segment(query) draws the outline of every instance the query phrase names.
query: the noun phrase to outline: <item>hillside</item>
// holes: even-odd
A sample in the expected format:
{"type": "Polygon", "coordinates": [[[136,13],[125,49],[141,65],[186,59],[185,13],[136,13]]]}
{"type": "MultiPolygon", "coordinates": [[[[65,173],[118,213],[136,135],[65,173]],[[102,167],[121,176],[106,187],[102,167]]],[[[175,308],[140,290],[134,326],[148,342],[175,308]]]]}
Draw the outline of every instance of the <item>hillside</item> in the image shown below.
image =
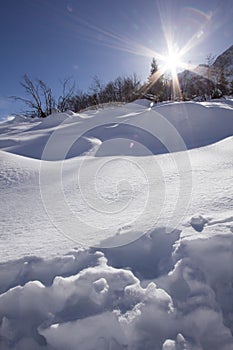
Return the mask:
{"type": "Polygon", "coordinates": [[[225,51],[216,58],[214,62],[209,68],[207,64],[201,64],[196,67],[193,71],[186,70],[178,74],[179,81],[181,89],[184,93],[188,94],[189,97],[194,96],[200,96],[209,95],[208,91],[213,91],[217,88],[221,88],[220,84],[221,76],[222,72],[223,72],[227,82],[228,89],[232,88],[231,87],[231,83],[233,80],[233,45],[225,51]]]}
{"type": "MultiPolygon", "coordinates": [[[[233,79],[233,45],[230,47],[217,57],[210,68],[217,73],[219,71],[223,68],[226,76],[229,82],[233,79]]],[[[195,73],[202,76],[206,78],[208,77],[208,65],[206,64],[199,64],[194,70],[195,73]]]]}
{"type": "Polygon", "coordinates": [[[4,350],[110,350],[208,350],[233,350],[233,230],[232,203],[233,99],[202,102],[176,102],[155,104],[140,99],[133,103],[75,114],[70,112],[52,115],[42,120],[28,120],[17,117],[0,125],[0,189],[1,201],[0,212],[1,222],[0,247],[1,251],[0,276],[0,348],[4,350]]]}
{"type": "Polygon", "coordinates": [[[224,68],[224,72],[228,81],[231,82],[233,79],[233,45],[230,47],[220,55],[218,56],[213,64],[213,67],[217,69],[221,69],[222,67],[224,68]]]}

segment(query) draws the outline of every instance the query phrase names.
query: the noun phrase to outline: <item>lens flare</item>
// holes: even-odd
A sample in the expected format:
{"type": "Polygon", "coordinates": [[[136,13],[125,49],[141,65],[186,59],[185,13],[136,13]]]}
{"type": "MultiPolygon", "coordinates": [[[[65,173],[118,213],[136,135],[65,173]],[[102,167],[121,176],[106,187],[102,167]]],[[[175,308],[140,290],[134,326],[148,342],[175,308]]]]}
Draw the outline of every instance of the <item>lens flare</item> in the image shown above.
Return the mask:
{"type": "Polygon", "coordinates": [[[172,95],[173,99],[180,98],[181,98],[181,92],[179,84],[179,78],[178,80],[177,70],[180,68],[187,68],[187,65],[183,62],[182,61],[182,56],[183,56],[182,52],[175,49],[171,48],[171,43],[168,43],[168,54],[163,56],[160,58],[161,64],[160,72],[166,72],[171,76],[172,88],[172,95]]]}
{"type": "Polygon", "coordinates": [[[167,68],[168,69],[173,73],[182,63],[179,56],[180,56],[180,55],[174,52],[170,52],[168,56],[164,58],[165,63],[167,68]]]}
{"type": "MultiPolygon", "coordinates": [[[[144,84],[143,91],[144,93],[148,91],[153,83],[155,83],[165,72],[169,74],[173,89],[173,97],[182,97],[180,91],[179,82],[177,73],[178,69],[186,69],[193,71],[197,66],[185,63],[185,56],[188,54],[211,34],[216,30],[220,28],[224,23],[220,15],[222,4],[217,6],[212,12],[206,13],[198,9],[183,7],[195,24],[195,25],[186,37],[180,29],[180,24],[184,22],[179,23],[179,18],[175,18],[173,9],[174,9],[173,1],[156,0],[155,3],[158,16],[155,21],[156,25],[159,22],[161,33],[164,38],[164,45],[159,41],[160,49],[155,47],[159,37],[153,37],[153,32],[159,29],[155,26],[153,31],[147,28],[153,28],[153,23],[146,18],[142,18],[144,25],[141,31],[144,35],[145,41],[140,37],[139,28],[139,22],[133,22],[132,27],[137,31],[138,37],[133,33],[123,30],[117,30],[110,26],[106,27],[101,23],[91,21],[79,11],[69,3],[66,8],[66,16],[63,11],[46,1],[46,6],[61,18],[62,15],[63,21],[59,21],[60,25],[63,25],[65,29],[70,28],[70,32],[74,35],[74,39],[78,36],[89,42],[121,51],[137,56],[142,56],[152,59],[153,57],[159,62],[159,69],[152,78],[149,85],[144,84]],[[176,43],[179,43],[180,48],[176,49],[176,43]],[[166,54],[162,53],[166,50],[166,54]]],[[[233,12],[229,10],[229,15],[233,12]]]]}

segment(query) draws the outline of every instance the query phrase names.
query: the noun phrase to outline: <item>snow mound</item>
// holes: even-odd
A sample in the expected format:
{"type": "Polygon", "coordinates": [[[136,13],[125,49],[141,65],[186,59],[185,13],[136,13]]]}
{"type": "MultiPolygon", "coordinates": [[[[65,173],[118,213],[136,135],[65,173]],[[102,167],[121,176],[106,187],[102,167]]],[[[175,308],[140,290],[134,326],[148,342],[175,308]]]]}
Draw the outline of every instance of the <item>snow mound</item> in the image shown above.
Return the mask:
{"type": "MultiPolygon", "coordinates": [[[[105,109],[76,114],[66,113],[55,113],[40,121],[36,120],[34,127],[32,121],[25,123],[23,132],[2,134],[0,138],[0,148],[9,152],[33,158],[49,160],[61,160],[86,154],[91,150],[92,145],[86,143],[86,137],[100,140],[100,144],[91,155],[102,156],[124,155],[141,156],[154,154],[169,153],[202,146],[215,142],[232,135],[233,130],[232,101],[228,100],[218,102],[198,103],[194,102],[164,103],[152,105],[149,101],[139,100],[120,107],[114,108],[109,107],[105,109]]],[[[18,119],[14,119],[14,127],[21,123],[18,119]]],[[[1,124],[9,127],[12,122],[1,124]]]]}
{"type": "Polygon", "coordinates": [[[89,155],[101,146],[101,140],[86,137],[83,148],[87,153],[87,157],[74,157],[63,161],[44,161],[0,151],[0,180],[1,202],[0,213],[2,220],[0,246],[2,253],[1,260],[20,258],[26,255],[53,256],[71,249],[74,243],[78,246],[97,246],[106,247],[124,245],[136,240],[156,227],[168,227],[182,229],[182,225],[188,225],[190,231],[202,229],[206,217],[210,224],[221,221],[225,225],[225,218],[232,218],[232,146],[233,138],[230,137],[212,145],[184,152],[146,157],[94,157],[89,155]],[[201,217],[195,218],[195,213],[200,213],[201,217]]]}

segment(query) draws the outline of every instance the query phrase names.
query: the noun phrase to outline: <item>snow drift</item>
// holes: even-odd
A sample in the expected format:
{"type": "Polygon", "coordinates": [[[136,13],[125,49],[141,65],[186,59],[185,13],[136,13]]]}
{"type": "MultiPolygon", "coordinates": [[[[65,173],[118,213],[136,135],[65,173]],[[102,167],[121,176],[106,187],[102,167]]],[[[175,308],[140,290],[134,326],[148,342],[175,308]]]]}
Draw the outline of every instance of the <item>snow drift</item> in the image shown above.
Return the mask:
{"type": "Polygon", "coordinates": [[[53,115],[41,121],[11,120],[0,125],[0,157],[1,225],[0,246],[1,250],[0,277],[0,348],[6,350],[68,349],[95,350],[172,350],[229,350],[233,349],[233,289],[233,260],[232,171],[233,121],[232,100],[197,103],[165,103],[152,106],[148,101],[141,100],[124,106],[76,114],[70,113],[53,115]]]}
{"type": "MultiPolygon", "coordinates": [[[[5,122],[0,128],[5,131],[1,136],[0,145],[3,150],[32,158],[52,160],[61,160],[87,154],[93,147],[92,140],[99,140],[99,146],[95,151],[95,155],[100,156],[125,155],[147,155],[171,152],[167,147],[172,136],[168,127],[164,129],[162,134],[155,131],[160,127],[161,121],[160,116],[174,127],[183,140],[187,149],[203,146],[215,142],[232,135],[233,127],[232,112],[233,108],[231,100],[224,100],[217,103],[198,103],[194,102],[176,103],[165,103],[150,107],[150,103],[139,100],[133,103],[127,104],[122,107],[108,108],[104,110],[91,111],[80,114],[72,114],[68,113],[54,114],[42,120],[37,122],[35,126],[29,122],[14,127],[12,131],[6,132],[5,122]],[[62,142],[57,143],[49,153],[43,155],[44,149],[54,131],[58,135],[58,139],[62,138],[62,142]],[[67,152],[63,155],[67,141],[69,145],[67,152]],[[115,143],[113,139],[121,139],[121,142],[115,143]],[[132,141],[134,147],[129,147],[132,141]]],[[[183,150],[180,145],[173,143],[174,151],[183,150]]],[[[16,124],[13,120],[8,123],[16,124]]]]}
{"type": "MultiPolygon", "coordinates": [[[[204,236],[200,234],[177,240],[165,257],[164,264],[165,269],[161,269],[161,252],[157,251],[149,256],[143,255],[141,251],[147,251],[157,236],[145,236],[140,249],[136,242],[118,252],[118,258],[127,253],[127,261],[123,260],[118,268],[110,266],[102,253],[80,250],[71,252],[62,258],[48,261],[41,259],[26,259],[14,263],[14,272],[17,278],[12,281],[20,285],[8,289],[12,266],[1,266],[1,271],[7,270],[1,280],[7,291],[0,296],[1,342],[3,349],[77,349],[119,349],[232,349],[232,310],[230,306],[233,302],[232,283],[233,274],[232,267],[233,262],[232,253],[229,249],[232,244],[232,233],[228,229],[224,235],[215,229],[204,236]],[[150,280],[146,279],[148,266],[151,272],[150,280]],[[171,272],[165,271],[168,265],[171,272]],[[136,257],[142,261],[139,265],[136,257]]],[[[110,248],[107,253],[116,266],[116,253],[110,248]]]]}

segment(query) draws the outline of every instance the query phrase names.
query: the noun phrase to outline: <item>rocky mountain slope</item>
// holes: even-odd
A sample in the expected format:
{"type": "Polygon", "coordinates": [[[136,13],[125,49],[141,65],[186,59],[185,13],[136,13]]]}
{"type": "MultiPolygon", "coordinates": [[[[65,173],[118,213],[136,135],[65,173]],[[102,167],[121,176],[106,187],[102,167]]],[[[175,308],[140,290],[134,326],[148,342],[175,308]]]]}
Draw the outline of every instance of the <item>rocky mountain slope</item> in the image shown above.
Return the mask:
{"type": "Polygon", "coordinates": [[[218,56],[213,64],[213,68],[220,70],[223,68],[226,79],[230,82],[233,80],[233,45],[230,47],[220,55],[218,56]]]}
{"type": "Polygon", "coordinates": [[[192,97],[196,95],[200,95],[202,96],[209,93],[217,88],[221,90],[221,86],[223,79],[226,79],[226,82],[229,93],[231,89],[231,84],[233,80],[233,45],[225,51],[215,59],[214,63],[210,67],[206,64],[201,64],[196,67],[193,71],[186,70],[178,74],[178,76],[182,92],[189,97],[192,97]],[[224,78],[221,76],[224,75],[224,78]]]}

